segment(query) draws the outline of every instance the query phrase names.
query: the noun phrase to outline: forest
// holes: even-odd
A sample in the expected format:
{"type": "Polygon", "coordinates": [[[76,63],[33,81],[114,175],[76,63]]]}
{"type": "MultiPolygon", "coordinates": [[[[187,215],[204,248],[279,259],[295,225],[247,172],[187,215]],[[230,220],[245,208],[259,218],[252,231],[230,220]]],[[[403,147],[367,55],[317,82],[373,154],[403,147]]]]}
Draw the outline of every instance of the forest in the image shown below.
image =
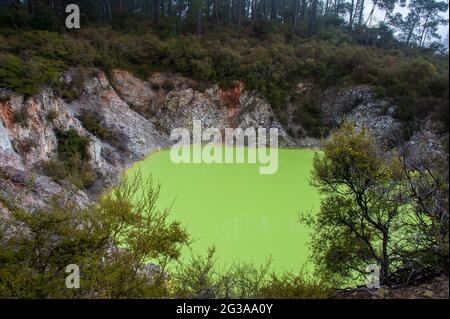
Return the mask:
{"type": "MultiPolygon", "coordinates": [[[[143,78],[153,71],[178,72],[206,84],[214,82],[225,88],[237,81],[245,82],[247,89],[256,90],[267,98],[278,112],[280,122],[284,121],[283,108],[296,83],[302,80],[313,82],[323,89],[338,85],[371,84],[379,96],[389,98],[399,105],[396,116],[412,127],[420,120],[431,114],[442,123],[442,130],[448,130],[448,56],[437,32],[438,28],[448,23],[441,15],[447,11],[447,3],[442,1],[375,1],[371,4],[361,1],[240,1],[164,1],[160,0],[148,1],[74,1],[80,5],[82,29],[65,30],[65,6],[72,1],[4,1],[0,2],[0,86],[33,95],[41,85],[52,85],[64,96],[73,97],[75,92],[60,87],[54,80],[66,68],[98,68],[108,73],[115,68],[126,69],[143,78]],[[408,13],[404,16],[393,9],[397,6],[404,6],[408,13]],[[374,22],[381,15],[382,21],[374,22]]],[[[328,124],[322,122],[320,113],[313,103],[306,103],[302,111],[310,115],[303,126],[310,128],[308,134],[320,137],[320,130],[327,130],[328,124]]]]}
{"type": "Polygon", "coordinates": [[[88,0],[80,1],[2,0],[0,6],[4,10],[11,6],[15,8],[10,15],[2,18],[17,27],[27,25],[27,19],[32,27],[57,30],[61,28],[60,22],[63,18],[66,6],[71,3],[78,4],[81,8],[83,25],[135,15],[143,17],[160,28],[166,28],[175,35],[190,32],[199,35],[231,25],[240,27],[260,20],[287,25],[292,33],[311,36],[324,26],[344,27],[351,32],[372,28],[376,29],[370,37],[376,38],[388,34],[392,35],[392,31],[398,32],[398,38],[407,45],[420,47],[431,46],[438,50],[443,44],[435,41],[440,38],[437,32],[438,27],[447,24],[447,20],[441,15],[448,10],[448,2],[432,0],[376,0],[372,1],[356,0],[233,0],[105,0],[98,1],[88,0]],[[407,13],[403,15],[394,9],[399,6],[405,8],[407,13]],[[34,17],[30,20],[26,15],[34,17]],[[17,7],[23,9],[17,11],[17,7]]]}

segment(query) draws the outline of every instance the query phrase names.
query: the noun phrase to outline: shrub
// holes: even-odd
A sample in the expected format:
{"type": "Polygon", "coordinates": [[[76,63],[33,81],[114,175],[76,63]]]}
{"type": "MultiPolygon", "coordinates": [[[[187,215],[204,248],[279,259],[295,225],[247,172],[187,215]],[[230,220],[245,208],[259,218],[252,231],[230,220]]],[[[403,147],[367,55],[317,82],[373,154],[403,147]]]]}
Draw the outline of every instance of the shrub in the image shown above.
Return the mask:
{"type": "Polygon", "coordinates": [[[38,144],[35,139],[31,138],[24,138],[24,139],[17,141],[14,143],[14,147],[18,153],[24,155],[28,153],[34,148],[38,146],[38,144]]]}
{"type": "Polygon", "coordinates": [[[163,82],[162,87],[163,89],[167,91],[172,91],[175,87],[174,83],[173,82],[173,81],[167,79],[163,82]]]}
{"type": "Polygon", "coordinates": [[[54,79],[60,76],[61,61],[37,56],[33,56],[29,60],[24,61],[18,57],[10,54],[2,54],[0,51],[0,86],[15,90],[19,93],[27,95],[33,95],[38,93],[40,85],[51,84],[54,79]]]}
{"type": "Polygon", "coordinates": [[[55,110],[49,110],[47,113],[47,120],[51,121],[49,122],[54,122],[58,117],[58,112],[55,110]]]}
{"type": "Polygon", "coordinates": [[[84,189],[90,186],[94,183],[97,178],[96,172],[92,169],[91,165],[87,162],[79,160],[77,157],[73,157],[65,161],[57,160],[53,160],[45,161],[40,164],[40,168],[42,171],[42,173],[51,178],[57,182],[65,180],[70,182],[71,184],[80,189],[84,189]]]}
{"type": "Polygon", "coordinates": [[[14,111],[13,116],[13,122],[22,126],[25,127],[28,125],[29,117],[28,111],[28,107],[24,105],[22,105],[18,110],[14,111]]]}
{"type": "Polygon", "coordinates": [[[276,274],[270,272],[271,260],[259,266],[247,263],[241,263],[237,262],[228,267],[220,268],[216,266],[215,248],[210,246],[205,255],[193,254],[190,260],[179,264],[177,269],[172,272],[170,283],[173,288],[173,298],[213,298],[224,299],[235,298],[239,299],[248,298],[329,298],[333,295],[332,282],[325,280],[316,280],[302,272],[297,274],[289,273],[276,274]]]}
{"type": "Polygon", "coordinates": [[[0,73],[0,86],[5,87],[12,88],[14,89],[18,87],[20,83],[20,75],[22,75],[24,71],[24,67],[22,62],[19,58],[14,55],[10,54],[6,54],[0,53],[0,66],[1,64],[0,73]]]}
{"type": "Polygon", "coordinates": [[[189,237],[180,223],[169,219],[169,211],[156,209],[160,189],[149,181],[137,177],[122,182],[97,202],[85,208],[80,208],[64,196],[56,196],[53,203],[44,209],[38,209],[32,213],[14,207],[10,218],[1,219],[0,238],[9,238],[0,242],[0,298],[144,298],[167,297],[168,291],[161,273],[155,272],[152,278],[147,265],[150,259],[163,266],[178,259],[182,248],[187,245],[189,237]],[[65,284],[66,274],[63,270],[69,264],[77,264],[82,270],[81,284],[79,289],[67,289],[65,284]]]}
{"type": "Polygon", "coordinates": [[[80,120],[83,126],[90,132],[99,138],[105,140],[109,139],[111,136],[111,134],[109,130],[103,126],[99,117],[92,112],[84,111],[80,116],[80,120]]]}
{"type": "Polygon", "coordinates": [[[90,159],[89,151],[88,149],[90,142],[89,138],[87,137],[80,136],[76,130],[72,128],[66,131],[56,130],[56,135],[58,142],[58,155],[61,160],[67,160],[74,157],[78,157],[81,161],[86,161],[90,159]]]}
{"type": "Polygon", "coordinates": [[[334,294],[334,290],[332,287],[332,283],[328,281],[321,281],[313,279],[305,273],[301,272],[299,274],[289,273],[284,273],[280,275],[273,274],[269,280],[264,285],[258,297],[266,299],[268,298],[285,299],[318,299],[331,298],[334,294]]]}
{"type": "Polygon", "coordinates": [[[85,128],[90,132],[99,138],[107,142],[114,147],[120,151],[124,152],[128,152],[127,142],[128,144],[128,139],[126,135],[120,132],[116,132],[104,126],[98,116],[92,112],[88,111],[84,111],[80,116],[80,120],[85,128]]]}
{"type": "Polygon", "coordinates": [[[17,2],[11,3],[7,6],[4,6],[0,12],[0,27],[13,28],[13,29],[24,28],[28,26],[29,22],[29,16],[27,10],[24,6],[17,2]]]}
{"type": "Polygon", "coordinates": [[[329,132],[329,128],[324,125],[323,120],[323,115],[320,106],[317,101],[314,97],[306,96],[308,97],[302,97],[300,101],[296,101],[297,107],[293,115],[293,121],[301,125],[308,135],[313,137],[320,138],[327,136],[329,132]]]}
{"type": "Polygon", "coordinates": [[[80,136],[76,130],[72,128],[67,131],[57,130],[56,135],[58,143],[57,152],[58,150],[58,159],[41,163],[41,168],[44,174],[55,179],[56,181],[63,180],[67,180],[80,189],[87,188],[93,184],[97,177],[96,173],[90,164],[89,146],[90,142],[89,138],[87,137],[80,136]]]}
{"type": "Polygon", "coordinates": [[[160,84],[155,82],[152,82],[150,83],[151,89],[158,91],[160,88],[160,84]]]}

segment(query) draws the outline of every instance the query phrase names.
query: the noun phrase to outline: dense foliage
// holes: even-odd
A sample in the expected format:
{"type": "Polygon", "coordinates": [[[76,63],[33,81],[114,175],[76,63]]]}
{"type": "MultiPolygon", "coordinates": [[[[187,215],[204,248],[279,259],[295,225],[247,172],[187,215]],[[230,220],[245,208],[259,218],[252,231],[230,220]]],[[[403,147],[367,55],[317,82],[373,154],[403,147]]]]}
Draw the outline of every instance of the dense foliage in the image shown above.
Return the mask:
{"type": "Polygon", "coordinates": [[[179,222],[170,220],[167,210],[160,210],[156,207],[160,187],[137,176],[133,179],[124,181],[100,199],[98,203],[83,208],[74,204],[73,197],[62,194],[55,197],[55,204],[45,209],[30,212],[17,207],[6,198],[1,201],[13,211],[11,215],[1,216],[0,231],[0,298],[199,298],[254,298],[258,297],[311,298],[324,298],[333,295],[329,283],[323,284],[301,273],[297,274],[271,275],[268,264],[261,268],[246,264],[236,264],[226,269],[215,267],[214,251],[210,250],[206,256],[193,255],[191,260],[179,261],[181,249],[189,244],[189,235],[179,222]],[[76,264],[80,271],[80,287],[71,289],[66,287],[66,279],[71,273],[66,271],[66,266],[76,264]]]}
{"type": "Polygon", "coordinates": [[[443,45],[436,41],[440,39],[437,28],[449,22],[441,16],[448,10],[448,2],[436,0],[375,0],[371,1],[353,0],[190,0],[44,0],[0,0],[0,6],[5,11],[0,17],[0,25],[16,28],[34,28],[52,31],[62,31],[66,13],[66,5],[75,4],[80,8],[83,26],[113,21],[114,26],[123,30],[137,27],[136,19],[148,21],[164,35],[176,35],[186,32],[200,35],[210,30],[219,31],[225,26],[231,25],[240,27],[256,23],[258,35],[270,34],[270,27],[260,25],[260,21],[269,21],[274,24],[281,24],[293,34],[311,36],[324,26],[331,26],[358,32],[365,31],[357,36],[361,43],[381,43],[379,38],[388,36],[391,43],[393,31],[408,46],[424,47],[429,46],[437,49],[443,45]],[[405,8],[399,11],[398,7],[405,8]]]}
{"type": "Polygon", "coordinates": [[[357,278],[364,279],[366,267],[371,264],[380,266],[380,283],[386,285],[404,283],[431,276],[438,272],[448,273],[449,256],[448,251],[448,156],[441,154],[433,155],[434,164],[425,159],[428,154],[404,152],[400,147],[398,156],[387,157],[377,146],[366,131],[358,131],[351,125],[346,124],[324,145],[323,154],[316,153],[313,164],[314,168],[312,182],[323,196],[319,213],[315,215],[305,215],[301,220],[313,228],[311,244],[313,258],[318,274],[327,274],[352,285],[357,278]]]}
{"type": "MultiPolygon", "coordinates": [[[[36,94],[42,84],[52,85],[63,97],[75,98],[77,94],[65,88],[58,80],[63,71],[70,67],[96,67],[108,72],[115,68],[125,68],[142,77],[147,77],[151,71],[169,71],[178,72],[206,83],[218,83],[223,86],[228,86],[236,80],[242,80],[248,89],[254,89],[266,96],[281,116],[289,96],[298,81],[313,81],[323,89],[337,85],[372,84],[380,95],[391,99],[399,105],[397,116],[405,122],[417,121],[430,114],[441,120],[444,131],[448,128],[448,58],[425,53],[412,55],[410,51],[395,51],[358,45],[348,34],[338,31],[324,29],[312,38],[304,39],[290,36],[278,28],[263,40],[254,35],[254,27],[249,27],[239,36],[235,36],[231,30],[222,32],[219,36],[213,34],[200,37],[190,36],[162,39],[152,32],[125,34],[107,27],[97,28],[88,28],[68,34],[61,34],[44,31],[14,31],[0,28],[0,87],[7,87],[26,94],[36,94]]],[[[312,112],[311,127],[317,127],[318,118],[314,118],[317,112],[312,112]]],[[[299,108],[309,108],[299,104],[299,108]]]]}
{"type": "MultiPolygon", "coordinates": [[[[448,55],[435,54],[437,47],[429,40],[437,37],[436,28],[447,23],[439,15],[447,9],[443,3],[432,0],[416,0],[407,2],[408,16],[395,13],[396,0],[376,1],[368,16],[365,12],[364,1],[320,1],[238,0],[225,3],[219,0],[206,2],[198,1],[151,0],[130,1],[112,0],[95,1],[87,0],[73,2],[81,6],[82,29],[65,30],[64,26],[66,1],[42,1],[38,0],[16,1],[3,0],[0,5],[0,87],[10,88],[25,94],[35,94],[42,84],[52,85],[61,96],[70,99],[76,98],[76,89],[64,87],[58,79],[62,72],[68,68],[96,67],[108,72],[115,68],[125,68],[144,78],[152,71],[163,70],[181,73],[205,83],[218,83],[225,87],[237,80],[242,80],[249,89],[255,89],[269,99],[281,119],[288,98],[299,81],[312,81],[323,89],[337,85],[371,84],[378,94],[392,99],[399,107],[396,115],[405,122],[415,122],[431,114],[442,122],[442,130],[448,131],[448,55]],[[385,23],[375,27],[370,25],[375,8],[386,14],[385,23]],[[205,26],[198,37],[199,25],[205,26]],[[394,32],[400,33],[399,37],[394,37],[394,32]]],[[[310,102],[303,106],[300,102],[298,109],[312,115],[303,123],[310,135],[320,136],[321,119],[310,102]]]]}
{"type": "Polygon", "coordinates": [[[91,157],[89,151],[90,139],[84,136],[80,136],[75,129],[70,129],[66,131],[58,130],[56,133],[58,144],[57,153],[58,156],[54,159],[44,161],[39,165],[44,174],[59,182],[64,180],[68,181],[76,187],[80,189],[86,188],[92,185],[97,178],[97,174],[90,164],[91,157]]]}

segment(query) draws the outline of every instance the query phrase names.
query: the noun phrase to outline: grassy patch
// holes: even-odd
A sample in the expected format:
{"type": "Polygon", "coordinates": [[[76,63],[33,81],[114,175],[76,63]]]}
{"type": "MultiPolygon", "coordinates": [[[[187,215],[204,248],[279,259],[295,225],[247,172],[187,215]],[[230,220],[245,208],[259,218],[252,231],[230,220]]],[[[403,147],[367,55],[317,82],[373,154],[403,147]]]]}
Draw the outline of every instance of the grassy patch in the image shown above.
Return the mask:
{"type": "Polygon", "coordinates": [[[40,166],[43,173],[57,181],[66,180],[70,182],[78,188],[83,189],[92,185],[97,177],[97,175],[90,164],[89,146],[90,142],[89,137],[80,136],[75,129],[70,129],[66,131],[57,130],[56,132],[58,143],[58,159],[42,162],[40,166]]]}

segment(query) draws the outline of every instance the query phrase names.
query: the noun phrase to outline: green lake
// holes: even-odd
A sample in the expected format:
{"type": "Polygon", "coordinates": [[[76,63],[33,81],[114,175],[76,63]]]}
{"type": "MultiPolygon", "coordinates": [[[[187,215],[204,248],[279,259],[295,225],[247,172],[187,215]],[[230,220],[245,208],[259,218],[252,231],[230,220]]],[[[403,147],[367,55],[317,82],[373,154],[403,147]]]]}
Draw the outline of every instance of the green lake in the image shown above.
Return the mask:
{"type": "MultiPolygon", "coordinates": [[[[241,164],[172,164],[169,150],[159,151],[133,166],[128,172],[128,177],[140,170],[144,178],[152,175],[154,181],[161,184],[159,206],[163,208],[172,206],[170,216],[181,221],[194,241],[192,248],[195,252],[204,253],[209,246],[215,245],[219,265],[229,265],[234,261],[252,262],[256,264],[263,264],[271,257],[272,269],[277,272],[285,270],[295,271],[305,264],[309,256],[308,245],[308,229],[298,222],[298,213],[308,211],[317,211],[320,205],[319,196],[314,188],[309,184],[314,150],[306,149],[278,149],[278,171],[270,175],[259,175],[260,164],[245,163],[241,164]]],[[[182,255],[190,256],[187,249],[182,255]]]]}

